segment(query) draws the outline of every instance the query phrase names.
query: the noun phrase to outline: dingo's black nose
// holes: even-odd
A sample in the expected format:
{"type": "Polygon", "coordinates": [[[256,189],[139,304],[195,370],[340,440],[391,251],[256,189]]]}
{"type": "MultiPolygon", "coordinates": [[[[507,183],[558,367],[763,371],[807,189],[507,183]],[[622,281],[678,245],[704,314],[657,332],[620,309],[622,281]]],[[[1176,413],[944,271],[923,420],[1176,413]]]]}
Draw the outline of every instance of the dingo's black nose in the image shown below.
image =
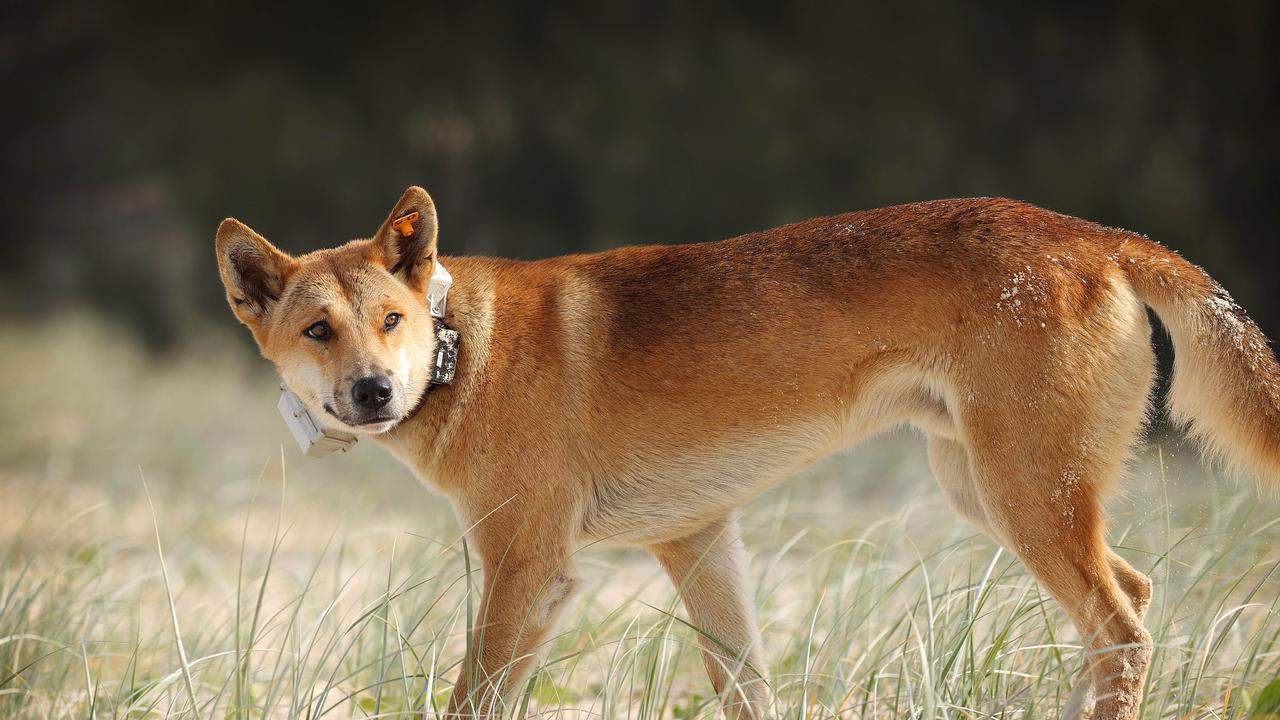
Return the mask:
{"type": "Polygon", "coordinates": [[[356,404],[367,409],[376,410],[385,406],[392,397],[393,389],[390,379],[386,376],[379,375],[366,377],[359,380],[352,386],[352,397],[356,404]]]}

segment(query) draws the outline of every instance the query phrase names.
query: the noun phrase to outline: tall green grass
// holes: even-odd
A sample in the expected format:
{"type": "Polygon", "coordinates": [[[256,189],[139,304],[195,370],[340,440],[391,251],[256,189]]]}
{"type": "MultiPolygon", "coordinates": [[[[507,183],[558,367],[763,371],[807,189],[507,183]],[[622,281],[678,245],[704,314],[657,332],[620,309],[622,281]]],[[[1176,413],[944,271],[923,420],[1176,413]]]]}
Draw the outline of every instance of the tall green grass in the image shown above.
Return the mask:
{"type": "MultiPolygon", "coordinates": [[[[17,350],[0,360],[0,373],[20,377],[0,406],[0,718],[355,718],[433,716],[443,710],[478,605],[475,563],[448,508],[371,445],[323,462],[298,457],[274,415],[272,379],[221,342],[159,360],[146,358],[97,325],[73,321],[37,332],[0,328],[0,340],[17,350]],[[55,399],[40,390],[51,383],[64,390],[55,399]]],[[[918,439],[904,432],[840,457],[773,491],[746,509],[743,520],[777,714],[789,718],[1056,718],[1084,661],[1079,641],[1060,610],[1008,554],[953,518],[929,478],[918,439]]],[[[1156,644],[1143,718],[1243,718],[1280,670],[1280,507],[1200,468],[1190,455],[1172,446],[1144,450],[1112,507],[1111,540],[1120,552],[1156,581],[1148,623],[1156,644]]],[[[583,582],[531,680],[514,695],[512,713],[622,719],[713,717],[717,711],[692,629],[655,563],[639,552],[588,547],[575,558],[583,582]]]]}

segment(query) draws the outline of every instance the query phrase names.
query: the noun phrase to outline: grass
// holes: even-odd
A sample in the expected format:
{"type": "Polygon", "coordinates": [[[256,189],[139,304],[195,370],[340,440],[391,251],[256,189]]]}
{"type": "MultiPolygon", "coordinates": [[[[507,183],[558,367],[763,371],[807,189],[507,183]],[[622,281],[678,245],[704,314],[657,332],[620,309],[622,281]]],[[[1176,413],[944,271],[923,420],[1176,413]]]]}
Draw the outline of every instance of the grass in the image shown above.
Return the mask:
{"type": "MultiPolygon", "coordinates": [[[[274,382],[261,362],[239,351],[240,337],[219,335],[166,357],[149,358],[99,324],[72,317],[39,329],[0,326],[0,373],[11,380],[0,406],[0,718],[362,718],[434,715],[443,707],[477,606],[475,565],[446,501],[427,492],[371,442],[324,462],[300,457],[274,413],[274,382]]],[[[929,478],[919,438],[903,432],[873,442],[781,486],[745,509],[743,522],[778,716],[884,718],[1057,717],[1083,660],[1078,641],[1060,609],[1040,591],[1017,561],[953,517],[929,478]]],[[[1156,583],[1148,624],[1157,642],[1143,718],[1242,718],[1280,671],[1280,512],[1245,486],[1217,480],[1174,444],[1144,449],[1111,509],[1111,541],[1156,583]]],[[[583,584],[533,678],[516,698],[514,712],[628,719],[713,717],[717,711],[690,628],[656,562],[632,550],[590,548],[577,557],[583,584]]]]}

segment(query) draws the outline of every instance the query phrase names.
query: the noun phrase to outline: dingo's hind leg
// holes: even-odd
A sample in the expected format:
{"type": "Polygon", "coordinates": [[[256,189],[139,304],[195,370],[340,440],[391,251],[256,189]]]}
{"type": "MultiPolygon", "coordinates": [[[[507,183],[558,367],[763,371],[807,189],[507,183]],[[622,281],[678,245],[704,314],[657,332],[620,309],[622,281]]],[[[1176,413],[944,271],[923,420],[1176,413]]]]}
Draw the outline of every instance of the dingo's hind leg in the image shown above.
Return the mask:
{"type": "Polygon", "coordinates": [[[994,536],[1021,559],[1033,576],[1068,611],[1086,648],[1086,667],[1066,708],[1066,717],[1099,720],[1131,720],[1137,717],[1152,649],[1150,635],[1141,623],[1150,597],[1150,581],[1107,546],[1101,497],[1105,489],[1124,474],[1126,461],[1144,423],[1153,365],[1145,318],[1124,302],[1117,302],[1109,324],[1086,325],[1070,342],[1047,338],[1045,345],[1027,347],[1025,353],[1000,356],[998,376],[987,367],[964,378],[975,391],[957,417],[983,511],[994,536]]]}
{"type": "Polygon", "coordinates": [[[1100,720],[1130,720],[1136,717],[1151,650],[1151,637],[1144,627],[1135,602],[1123,588],[1113,564],[1114,553],[1105,544],[1100,503],[1087,479],[1069,494],[1054,495],[1053,486],[1060,481],[1064,471],[1031,464],[1015,467],[1009,458],[976,453],[976,462],[992,527],[1041,584],[1070,614],[1086,647],[1086,667],[1068,704],[1067,717],[1100,720]]]}
{"type": "Polygon", "coordinates": [[[1145,618],[1152,594],[1152,581],[1148,576],[1132,567],[1127,561],[1112,550],[1108,549],[1110,565],[1119,585],[1129,598],[1136,614],[1141,619],[1145,618]]]}
{"type": "Polygon", "coordinates": [[[969,452],[960,441],[930,434],[927,445],[928,458],[931,469],[949,504],[960,516],[980,531],[998,541],[998,537],[992,531],[977,484],[974,479],[969,452]]]}
{"type": "Polygon", "coordinates": [[[1062,394],[1060,402],[1031,406],[1005,398],[995,407],[966,415],[964,423],[977,492],[993,535],[1021,559],[1034,577],[1069,613],[1086,648],[1086,667],[1067,706],[1066,717],[1099,720],[1131,720],[1137,716],[1151,652],[1151,637],[1141,623],[1150,594],[1148,581],[1106,545],[1101,497],[1102,489],[1123,472],[1124,461],[1135,434],[1138,414],[1109,414],[1110,403],[1086,404],[1089,398],[1062,394]]]}

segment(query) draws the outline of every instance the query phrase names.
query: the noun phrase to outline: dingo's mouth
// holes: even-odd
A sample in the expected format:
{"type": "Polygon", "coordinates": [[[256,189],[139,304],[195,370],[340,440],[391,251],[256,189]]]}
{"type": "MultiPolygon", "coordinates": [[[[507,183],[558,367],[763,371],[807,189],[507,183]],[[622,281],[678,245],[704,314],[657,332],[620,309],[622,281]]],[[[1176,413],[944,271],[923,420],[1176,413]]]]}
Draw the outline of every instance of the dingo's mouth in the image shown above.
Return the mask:
{"type": "Polygon", "coordinates": [[[371,430],[380,426],[387,426],[375,432],[385,431],[401,421],[403,417],[392,415],[379,415],[358,419],[347,418],[337,412],[332,405],[325,403],[322,407],[329,415],[347,427],[365,430],[371,430]]]}

